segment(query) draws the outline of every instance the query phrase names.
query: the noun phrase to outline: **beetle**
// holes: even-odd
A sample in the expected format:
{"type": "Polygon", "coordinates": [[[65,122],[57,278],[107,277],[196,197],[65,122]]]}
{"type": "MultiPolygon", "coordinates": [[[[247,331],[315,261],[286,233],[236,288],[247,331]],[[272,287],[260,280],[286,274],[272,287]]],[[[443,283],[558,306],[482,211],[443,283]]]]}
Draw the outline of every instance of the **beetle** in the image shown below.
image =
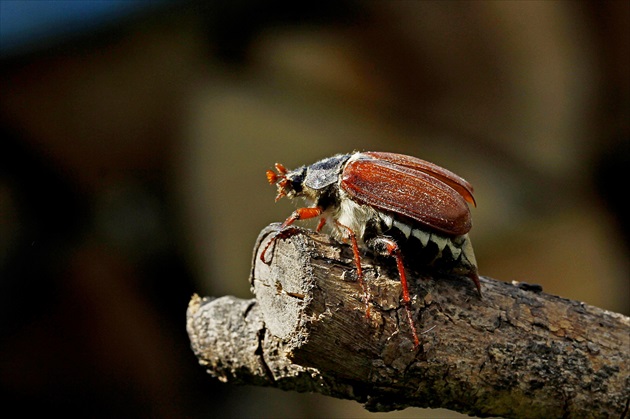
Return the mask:
{"type": "Polygon", "coordinates": [[[396,263],[402,290],[402,300],[413,336],[414,346],[419,348],[419,341],[411,311],[411,301],[403,257],[411,261],[438,271],[466,276],[472,280],[480,297],[481,289],[476,260],[468,233],[472,226],[469,205],[476,206],[472,185],[454,173],[435,164],[415,157],[396,153],[368,151],[336,155],[290,171],[281,164],[275,163],[276,173],[268,169],[266,176],[269,183],[277,185],[276,202],[285,196],[290,199],[302,198],[308,206],[298,208],[290,215],[267,243],[260,255],[261,261],[268,263],[265,253],[276,240],[290,237],[295,230],[288,227],[298,220],[319,218],[318,232],[328,223],[333,237],[352,246],[358,281],[364,292],[366,316],[370,317],[368,294],[361,265],[361,250],[368,250],[376,255],[393,257],[396,263]]]}

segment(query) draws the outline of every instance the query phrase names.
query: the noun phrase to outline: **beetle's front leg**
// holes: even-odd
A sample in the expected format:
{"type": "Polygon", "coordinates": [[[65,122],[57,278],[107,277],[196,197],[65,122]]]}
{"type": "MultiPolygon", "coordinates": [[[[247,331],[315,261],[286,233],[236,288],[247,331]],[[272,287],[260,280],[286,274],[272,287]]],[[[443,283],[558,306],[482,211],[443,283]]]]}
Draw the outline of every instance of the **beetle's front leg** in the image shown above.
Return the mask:
{"type": "Polygon", "coordinates": [[[304,219],[308,219],[317,217],[322,214],[323,210],[321,207],[307,207],[296,209],[284,222],[279,229],[266,245],[260,255],[260,259],[266,264],[270,264],[271,260],[267,261],[265,257],[267,251],[272,244],[278,239],[285,239],[295,234],[297,230],[287,228],[290,226],[296,221],[304,219]]]}
{"type": "Polygon", "coordinates": [[[383,236],[377,236],[367,241],[365,244],[377,254],[384,256],[390,256],[395,258],[401,283],[403,301],[409,325],[411,329],[415,348],[418,349],[420,344],[411,310],[411,302],[408,285],[405,272],[402,254],[399,246],[391,237],[383,236]]]}

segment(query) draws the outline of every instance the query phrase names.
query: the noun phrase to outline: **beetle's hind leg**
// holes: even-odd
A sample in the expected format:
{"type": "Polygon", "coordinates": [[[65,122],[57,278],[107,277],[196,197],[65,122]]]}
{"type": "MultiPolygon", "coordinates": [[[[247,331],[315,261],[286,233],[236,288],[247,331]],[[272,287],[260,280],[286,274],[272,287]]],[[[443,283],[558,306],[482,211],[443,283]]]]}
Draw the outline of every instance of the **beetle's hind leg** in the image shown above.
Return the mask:
{"type": "Polygon", "coordinates": [[[403,297],[403,301],[409,325],[413,336],[414,346],[417,350],[420,344],[411,310],[411,301],[403,260],[402,253],[399,246],[392,238],[385,236],[377,236],[370,239],[365,244],[377,254],[381,255],[394,257],[396,262],[401,283],[403,297]]]}
{"type": "Polygon", "coordinates": [[[466,275],[469,278],[474,282],[479,298],[483,298],[481,290],[481,286],[479,276],[475,268],[475,271],[471,272],[466,275]]]}

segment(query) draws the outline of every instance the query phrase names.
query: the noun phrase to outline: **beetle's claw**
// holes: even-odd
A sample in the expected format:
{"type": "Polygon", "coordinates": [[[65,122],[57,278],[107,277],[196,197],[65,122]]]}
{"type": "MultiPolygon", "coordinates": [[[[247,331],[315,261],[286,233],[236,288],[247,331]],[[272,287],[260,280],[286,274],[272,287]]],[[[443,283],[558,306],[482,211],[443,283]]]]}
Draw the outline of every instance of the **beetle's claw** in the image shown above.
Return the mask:
{"type": "Polygon", "coordinates": [[[480,299],[483,299],[483,296],[481,290],[481,286],[479,278],[479,274],[478,276],[477,272],[473,272],[468,275],[467,276],[474,282],[478,295],[480,299]]]}
{"type": "Polygon", "coordinates": [[[274,244],[278,236],[277,232],[270,240],[266,245],[260,254],[260,259],[264,264],[269,265],[270,265],[273,259],[273,250],[272,252],[272,256],[269,260],[268,262],[265,257],[265,256],[269,248],[273,244],[274,244]]]}

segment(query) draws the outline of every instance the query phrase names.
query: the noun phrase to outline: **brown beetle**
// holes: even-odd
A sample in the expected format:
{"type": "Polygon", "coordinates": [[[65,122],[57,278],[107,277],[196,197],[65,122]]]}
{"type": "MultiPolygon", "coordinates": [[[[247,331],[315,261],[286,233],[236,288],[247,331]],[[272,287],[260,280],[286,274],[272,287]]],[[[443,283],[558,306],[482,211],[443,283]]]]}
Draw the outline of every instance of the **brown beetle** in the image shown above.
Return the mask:
{"type": "Polygon", "coordinates": [[[352,245],[359,283],[364,290],[367,316],[369,317],[369,295],[363,279],[359,249],[365,248],[379,255],[392,256],[396,261],[402,287],[402,297],[416,349],[420,344],[410,308],[411,302],[403,261],[403,250],[406,258],[413,258],[417,264],[424,265],[441,272],[465,275],[473,281],[480,296],[481,290],[475,257],[468,234],[471,227],[471,217],[468,204],[474,205],[473,188],[466,180],[435,164],[410,156],[386,152],[355,152],[350,154],[341,154],[289,171],[281,164],[275,164],[277,174],[270,170],[266,173],[269,184],[277,184],[276,201],[283,197],[304,199],[308,206],[296,209],[285,221],[263,250],[260,257],[266,263],[266,251],[279,238],[286,238],[292,234],[288,228],[294,221],[320,217],[317,232],[326,224],[330,226],[333,237],[352,245]]]}

